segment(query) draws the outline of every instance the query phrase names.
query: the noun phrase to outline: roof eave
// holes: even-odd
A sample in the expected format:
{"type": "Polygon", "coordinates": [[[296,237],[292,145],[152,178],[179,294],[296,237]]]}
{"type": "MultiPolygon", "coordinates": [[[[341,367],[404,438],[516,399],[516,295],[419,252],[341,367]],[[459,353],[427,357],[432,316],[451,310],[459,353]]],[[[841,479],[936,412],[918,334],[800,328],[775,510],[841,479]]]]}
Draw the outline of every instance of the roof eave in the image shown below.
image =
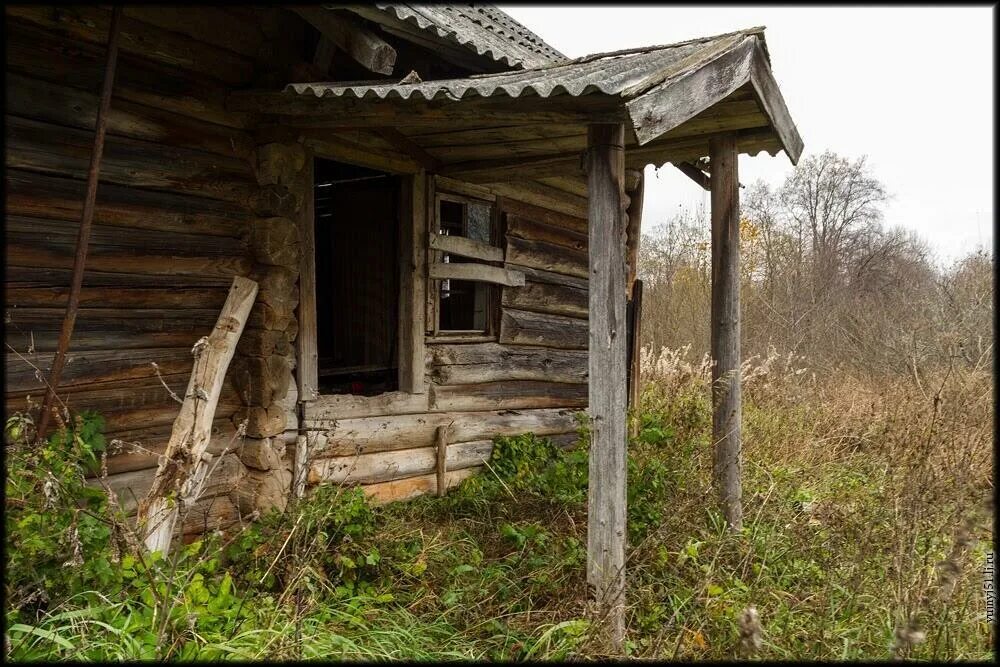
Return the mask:
{"type": "Polygon", "coordinates": [[[761,107],[781,145],[794,165],[802,153],[803,144],[768,64],[768,57],[757,35],[749,35],[736,45],[700,66],[668,80],[646,92],[627,101],[624,105],[631,120],[638,144],[642,146],[661,136],[719,102],[747,83],[751,83],[761,107]]]}

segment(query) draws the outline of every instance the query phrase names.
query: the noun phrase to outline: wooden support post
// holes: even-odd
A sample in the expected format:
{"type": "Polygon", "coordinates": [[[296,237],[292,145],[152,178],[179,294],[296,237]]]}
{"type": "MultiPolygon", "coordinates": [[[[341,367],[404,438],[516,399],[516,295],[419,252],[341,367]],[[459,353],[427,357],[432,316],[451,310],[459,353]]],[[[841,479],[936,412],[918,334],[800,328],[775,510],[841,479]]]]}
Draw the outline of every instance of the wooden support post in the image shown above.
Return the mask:
{"type": "Polygon", "coordinates": [[[589,413],[592,422],[589,465],[587,578],[615,650],[621,650],[624,639],[624,577],[626,526],[626,347],[627,343],[625,245],[626,238],[623,184],[624,172],[624,127],[620,124],[594,124],[589,127],[587,156],[589,247],[589,413]]]}
{"type": "Polygon", "coordinates": [[[633,288],[637,275],[637,266],[641,235],[641,224],[644,194],[644,172],[640,170],[627,170],[627,172],[638,173],[634,178],[634,186],[629,192],[627,215],[627,238],[626,242],[627,254],[627,272],[626,293],[629,299],[632,299],[633,288]]]}
{"type": "Polygon", "coordinates": [[[109,32],[107,59],[101,96],[96,116],[94,144],[91,155],[86,191],[76,245],[76,251],[67,306],[48,382],[48,388],[43,401],[37,432],[39,440],[46,435],[52,407],[60,381],[78,310],[95,204],[109,111],[116,70],[122,12],[122,5],[117,5],[113,8],[109,32]]]}
{"type": "MultiPolygon", "coordinates": [[[[635,413],[639,405],[640,370],[641,329],[643,284],[641,280],[636,280],[632,285],[631,298],[628,304],[629,336],[628,345],[628,405],[635,413]]],[[[630,436],[637,437],[639,433],[640,420],[638,414],[634,414],[630,436]]]]}
{"type": "Polygon", "coordinates": [[[741,387],[740,312],[740,256],[738,166],[738,151],[735,133],[710,140],[712,253],[711,316],[711,334],[714,456],[713,475],[720,497],[722,512],[733,531],[742,528],[741,486],[741,387]]]}
{"type": "Polygon", "coordinates": [[[398,331],[399,343],[399,357],[398,361],[400,372],[399,387],[401,391],[416,394],[425,394],[425,325],[426,303],[426,251],[424,240],[427,236],[427,195],[428,177],[423,169],[416,174],[402,179],[399,219],[400,223],[400,294],[398,331]]]}
{"type": "Polygon", "coordinates": [[[213,330],[210,335],[198,341],[192,351],[195,357],[194,366],[180,411],[174,423],[165,454],[161,460],[149,492],[138,508],[138,524],[145,532],[145,544],[150,551],[168,552],[180,505],[192,505],[197,499],[207,475],[211,457],[206,451],[210,440],[212,424],[226,373],[258,291],[258,283],[245,278],[235,277],[228,296],[213,330]]]}
{"type": "Polygon", "coordinates": [[[446,479],[446,472],[447,452],[449,441],[449,425],[437,426],[436,433],[436,467],[437,489],[437,495],[441,497],[445,496],[447,488],[446,479]]]}

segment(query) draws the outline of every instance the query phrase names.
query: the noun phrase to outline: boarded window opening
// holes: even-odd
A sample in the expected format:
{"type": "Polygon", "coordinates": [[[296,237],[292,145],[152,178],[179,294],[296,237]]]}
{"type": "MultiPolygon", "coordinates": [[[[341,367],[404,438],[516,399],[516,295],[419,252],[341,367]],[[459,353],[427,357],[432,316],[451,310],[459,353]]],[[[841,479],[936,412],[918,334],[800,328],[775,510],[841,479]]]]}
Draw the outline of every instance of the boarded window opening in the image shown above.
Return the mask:
{"type": "MultiPolygon", "coordinates": [[[[438,282],[438,332],[488,333],[491,328],[491,313],[499,299],[497,287],[483,282],[452,279],[444,279],[438,282]]],[[[486,244],[495,245],[497,241],[493,221],[493,209],[489,203],[471,200],[454,200],[448,199],[439,195],[439,235],[459,236],[486,244]]],[[[449,253],[442,253],[441,262],[448,263],[482,262],[449,253]]]]}
{"type": "Polygon", "coordinates": [[[317,341],[319,364],[319,393],[325,394],[375,395],[398,390],[398,319],[400,286],[399,271],[399,178],[382,172],[328,160],[316,159],[314,172],[317,341]]]}

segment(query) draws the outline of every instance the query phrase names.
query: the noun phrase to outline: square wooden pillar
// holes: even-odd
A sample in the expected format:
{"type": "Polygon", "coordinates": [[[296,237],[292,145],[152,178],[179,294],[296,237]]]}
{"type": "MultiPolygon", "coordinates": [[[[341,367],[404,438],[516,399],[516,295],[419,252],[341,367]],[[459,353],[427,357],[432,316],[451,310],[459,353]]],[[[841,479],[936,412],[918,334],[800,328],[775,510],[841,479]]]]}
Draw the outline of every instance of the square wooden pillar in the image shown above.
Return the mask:
{"type": "Polygon", "coordinates": [[[612,645],[620,651],[624,638],[624,576],[626,529],[626,425],[627,406],[626,239],[624,184],[624,127],[620,124],[594,124],[589,127],[587,157],[589,248],[589,407],[591,436],[589,462],[587,576],[612,645]]]}
{"type": "Polygon", "coordinates": [[[723,513],[730,527],[736,531],[742,528],[741,485],[741,362],[740,329],[740,228],[737,139],[734,133],[710,139],[712,252],[711,312],[711,333],[714,459],[713,474],[723,513]]]}

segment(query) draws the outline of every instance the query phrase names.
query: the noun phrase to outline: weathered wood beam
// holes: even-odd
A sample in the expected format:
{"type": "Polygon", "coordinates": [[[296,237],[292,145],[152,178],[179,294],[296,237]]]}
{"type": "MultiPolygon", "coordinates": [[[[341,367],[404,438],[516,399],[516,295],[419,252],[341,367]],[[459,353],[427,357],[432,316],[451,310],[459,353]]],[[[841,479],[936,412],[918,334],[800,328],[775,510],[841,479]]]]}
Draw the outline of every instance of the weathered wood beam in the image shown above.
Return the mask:
{"type": "Polygon", "coordinates": [[[432,173],[436,172],[440,166],[440,161],[394,127],[379,127],[375,131],[388,143],[411,157],[426,170],[432,173]]]}
{"type": "Polygon", "coordinates": [[[707,63],[678,78],[672,78],[646,93],[627,102],[626,104],[639,145],[644,145],[680,125],[729,95],[750,80],[751,63],[754,56],[753,48],[757,38],[749,36],[707,63]]]}
{"type": "Polygon", "coordinates": [[[439,250],[464,257],[491,262],[503,262],[504,256],[502,248],[464,237],[444,235],[435,233],[429,235],[429,244],[432,249],[439,250]]]}
{"type": "Polygon", "coordinates": [[[742,528],[741,485],[741,399],[739,208],[737,136],[714,138],[710,145],[711,165],[712,276],[711,293],[711,334],[714,456],[713,474],[724,516],[731,529],[738,531],[742,528]]]}
{"type": "Polygon", "coordinates": [[[210,441],[212,424],[227,371],[258,291],[257,282],[236,276],[228,297],[212,332],[194,346],[195,363],[180,411],[175,421],[165,455],[158,467],[153,483],[138,512],[139,524],[145,532],[144,542],[151,552],[167,553],[180,507],[190,506],[197,500],[208,473],[208,467],[211,457],[206,451],[210,441]]]}
{"type": "Polygon", "coordinates": [[[673,164],[676,168],[693,181],[707,191],[711,191],[711,183],[710,176],[700,169],[689,162],[678,162],[673,164]]]}
{"type": "MultiPolygon", "coordinates": [[[[400,389],[411,394],[425,394],[425,326],[426,272],[427,252],[421,240],[427,237],[427,212],[428,176],[422,169],[411,177],[402,179],[402,191],[400,211],[400,269],[399,346],[400,389]]],[[[397,406],[406,402],[398,401],[397,406]]]]}
{"type": "Polygon", "coordinates": [[[754,57],[750,73],[750,80],[760,104],[762,106],[792,163],[796,165],[803,149],[803,142],[792,119],[769,66],[767,58],[759,42],[754,43],[754,57]]]}
{"type": "Polygon", "coordinates": [[[396,60],[396,52],[393,47],[349,17],[335,13],[331,10],[317,6],[295,6],[289,8],[314,26],[317,30],[358,63],[370,71],[382,74],[391,74],[396,60]]]}
{"type": "Polygon", "coordinates": [[[626,169],[626,175],[633,174],[634,184],[632,188],[626,188],[630,195],[627,211],[627,231],[626,240],[627,270],[626,293],[630,301],[633,290],[633,285],[636,279],[638,258],[641,236],[641,225],[644,195],[644,172],[639,170],[626,169]]]}
{"type": "Polygon", "coordinates": [[[625,227],[623,199],[624,157],[624,125],[590,125],[586,163],[589,197],[590,328],[589,333],[589,411],[591,422],[588,504],[588,545],[587,578],[597,600],[599,612],[607,625],[610,641],[615,650],[622,650],[625,629],[624,619],[626,516],[626,360],[625,227]]]}

